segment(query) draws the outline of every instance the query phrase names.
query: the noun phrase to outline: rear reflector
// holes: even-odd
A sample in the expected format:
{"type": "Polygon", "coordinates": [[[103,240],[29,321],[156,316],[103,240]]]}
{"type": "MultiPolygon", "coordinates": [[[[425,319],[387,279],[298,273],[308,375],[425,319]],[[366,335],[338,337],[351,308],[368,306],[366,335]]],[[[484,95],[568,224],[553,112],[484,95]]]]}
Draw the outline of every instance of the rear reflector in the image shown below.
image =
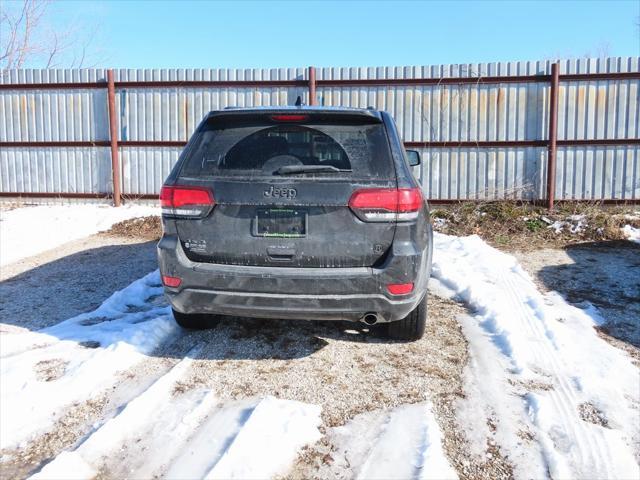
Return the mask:
{"type": "Polygon", "coordinates": [[[160,195],[160,200],[162,213],[166,215],[185,217],[202,217],[207,215],[211,210],[215,204],[212,192],[208,189],[200,187],[182,186],[163,186],[160,195]]]}
{"type": "Polygon", "coordinates": [[[413,291],[414,283],[404,283],[402,284],[388,284],[387,287],[388,291],[393,295],[403,295],[411,293],[413,291]]]}
{"type": "Polygon", "coordinates": [[[174,288],[179,287],[181,283],[181,278],[164,275],[162,277],[163,284],[166,286],[174,288]]]}
{"type": "Polygon", "coordinates": [[[408,221],[416,219],[423,204],[423,197],[420,188],[407,188],[405,189],[363,189],[355,191],[352,195],[349,201],[349,206],[360,219],[364,221],[376,222],[393,221],[408,221]]]}
{"type": "Polygon", "coordinates": [[[308,120],[309,116],[301,114],[284,114],[280,115],[275,115],[271,116],[272,121],[285,122],[300,122],[308,120]]]}

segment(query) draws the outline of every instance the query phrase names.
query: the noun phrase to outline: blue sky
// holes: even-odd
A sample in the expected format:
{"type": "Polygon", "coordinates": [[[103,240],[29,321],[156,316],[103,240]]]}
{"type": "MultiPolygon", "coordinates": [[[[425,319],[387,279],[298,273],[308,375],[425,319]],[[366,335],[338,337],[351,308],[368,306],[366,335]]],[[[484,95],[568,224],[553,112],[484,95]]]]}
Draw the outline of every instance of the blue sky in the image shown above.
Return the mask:
{"type": "Polygon", "coordinates": [[[81,25],[97,32],[91,48],[99,48],[98,66],[135,68],[242,67],[416,65],[596,56],[605,52],[612,56],[640,56],[640,1],[521,1],[499,2],[461,1],[456,2],[426,1],[281,2],[135,1],[81,2],[66,0],[54,5],[55,23],[81,25]]]}

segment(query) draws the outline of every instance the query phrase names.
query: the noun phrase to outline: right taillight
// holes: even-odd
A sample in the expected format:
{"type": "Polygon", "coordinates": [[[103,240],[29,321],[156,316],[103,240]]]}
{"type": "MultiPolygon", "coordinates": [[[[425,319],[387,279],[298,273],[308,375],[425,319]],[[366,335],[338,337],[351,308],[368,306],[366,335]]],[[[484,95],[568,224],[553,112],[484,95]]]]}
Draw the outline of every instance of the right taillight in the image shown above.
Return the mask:
{"type": "Polygon", "coordinates": [[[207,215],[215,205],[214,198],[212,192],[208,189],[200,187],[182,186],[163,186],[160,195],[161,210],[164,215],[184,217],[202,217],[207,215]]]}
{"type": "Polygon", "coordinates": [[[361,189],[354,192],[349,201],[349,206],[352,210],[361,220],[371,222],[400,221],[410,221],[416,219],[423,204],[423,198],[421,190],[417,188],[385,189],[371,188],[373,189],[361,189]]]}

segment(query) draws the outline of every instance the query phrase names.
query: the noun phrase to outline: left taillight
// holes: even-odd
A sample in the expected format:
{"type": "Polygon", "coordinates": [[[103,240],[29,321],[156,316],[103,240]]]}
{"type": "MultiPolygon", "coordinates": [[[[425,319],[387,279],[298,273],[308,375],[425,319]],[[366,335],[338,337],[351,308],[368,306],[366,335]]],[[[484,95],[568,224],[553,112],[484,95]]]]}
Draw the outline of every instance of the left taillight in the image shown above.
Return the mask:
{"type": "Polygon", "coordinates": [[[349,206],[354,213],[362,220],[368,222],[408,221],[415,220],[418,216],[424,202],[421,190],[418,188],[402,188],[398,189],[376,188],[370,188],[357,190],[353,193],[349,201],[349,206]]]}
{"type": "Polygon", "coordinates": [[[162,213],[169,216],[186,217],[203,217],[209,214],[215,205],[215,201],[211,190],[202,187],[180,186],[163,186],[160,193],[160,201],[162,213]]]}

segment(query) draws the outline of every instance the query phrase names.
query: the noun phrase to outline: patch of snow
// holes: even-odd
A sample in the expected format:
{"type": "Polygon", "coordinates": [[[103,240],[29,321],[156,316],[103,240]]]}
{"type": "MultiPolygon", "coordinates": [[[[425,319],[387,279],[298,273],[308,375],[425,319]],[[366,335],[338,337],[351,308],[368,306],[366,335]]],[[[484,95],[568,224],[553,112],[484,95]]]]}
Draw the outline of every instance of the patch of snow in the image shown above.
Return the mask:
{"type": "MultiPolygon", "coordinates": [[[[219,404],[211,390],[191,390],[184,394],[175,394],[174,389],[192,363],[192,358],[185,358],[141,395],[133,400],[115,417],[98,429],[73,451],[60,454],[32,478],[50,478],[52,472],[64,479],[65,469],[81,465],[88,475],[82,476],[76,473],[76,478],[94,478],[91,473],[106,468],[114,477],[141,478],[153,478],[262,479],[285,473],[302,447],[315,442],[320,438],[320,407],[289,400],[280,400],[272,397],[219,404]]],[[[68,475],[74,474],[73,470],[67,470],[68,475]]]]}
{"type": "Polygon", "coordinates": [[[597,322],[585,311],[569,305],[555,292],[543,295],[513,257],[492,248],[476,236],[462,238],[435,234],[434,276],[474,311],[473,315],[462,319],[463,331],[469,342],[470,359],[465,388],[468,397],[460,402],[459,421],[471,439],[476,456],[485,454],[488,439],[496,444],[513,463],[516,477],[546,477],[548,472],[555,478],[640,478],[638,406],[640,402],[640,374],[628,356],[598,337],[593,327],[597,322]],[[580,410],[582,404],[591,404],[607,418],[607,427],[591,423],[581,417],[580,410]]]}
{"type": "Polygon", "coordinates": [[[448,220],[444,218],[437,217],[433,219],[433,224],[436,229],[441,228],[439,229],[446,227],[448,223],[448,220]]]}
{"type": "Polygon", "coordinates": [[[430,479],[452,479],[459,478],[442,451],[442,436],[434,417],[429,402],[410,405],[404,405],[391,410],[379,410],[358,415],[345,425],[331,429],[328,435],[337,450],[332,454],[346,471],[349,477],[364,479],[403,479],[407,478],[430,479]]]}
{"type": "Polygon", "coordinates": [[[640,228],[634,228],[633,226],[629,225],[625,225],[622,229],[623,232],[629,241],[631,241],[635,243],[640,243],[640,228]]]}
{"type": "Polygon", "coordinates": [[[179,330],[168,307],[163,303],[154,304],[153,299],[160,298],[163,293],[159,272],[155,271],[112,295],[96,310],[73,317],[54,326],[37,332],[3,333],[0,338],[0,448],[14,447],[51,427],[63,411],[72,405],[96,397],[116,383],[118,372],[128,369],[170,337],[178,334],[179,330]],[[51,361],[64,366],[61,376],[45,381],[39,377],[37,371],[40,366],[46,367],[51,361]]]}
{"type": "Polygon", "coordinates": [[[56,457],[54,461],[48,464],[39,472],[29,477],[34,480],[82,480],[95,478],[99,473],[84,461],[83,459],[73,452],[63,452],[56,457]]]}
{"type": "Polygon", "coordinates": [[[320,417],[321,407],[290,400],[283,400],[267,397],[259,402],[220,460],[206,474],[205,479],[259,479],[270,478],[278,474],[284,474],[289,466],[295,459],[297,451],[304,446],[316,442],[321,436],[318,427],[321,423],[320,417]]]}
{"type": "Polygon", "coordinates": [[[580,233],[586,228],[587,224],[585,215],[572,215],[563,220],[557,220],[550,224],[547,228],[553,229],[556,234],[561,233],[564,229],[568,230],[571,234],[576,234],[580,233]]]}
{"type": "Polygon", "coordinates": [[[104,205],[61,205],[59,206],[40,206],[19,208],[0,212],[0,265],[6,265],[16,261],[54,248],[67,242],[85,237],[111,228],[113,224],[130,218],[154,215],[159,215],[159,208],[155,207],[138,205],[128,205],[117,208],[104,205]]]}

